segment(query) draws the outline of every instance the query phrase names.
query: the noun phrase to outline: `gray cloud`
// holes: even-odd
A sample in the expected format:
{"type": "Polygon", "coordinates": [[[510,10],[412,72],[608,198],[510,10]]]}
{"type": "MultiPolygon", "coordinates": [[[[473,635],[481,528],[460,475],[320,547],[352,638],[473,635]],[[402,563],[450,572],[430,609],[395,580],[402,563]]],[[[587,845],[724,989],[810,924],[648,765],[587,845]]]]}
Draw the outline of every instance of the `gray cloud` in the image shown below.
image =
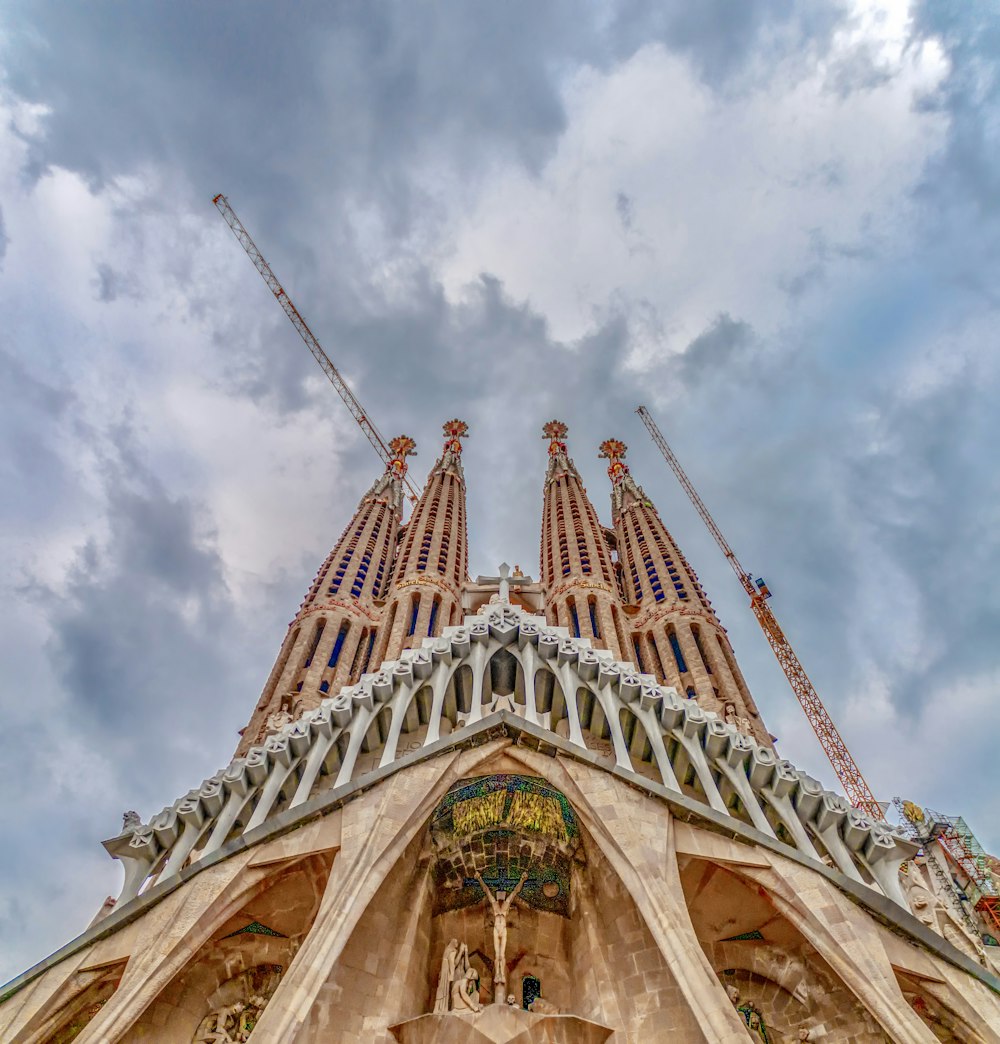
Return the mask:
{"type": "Polygon", "coordinates": [[[654,4],[641,0],[626,0],[618,6],[612,26],[619,47],[625,53],[651,39],[657,39],[670,49],[688,55],[706,83],[723,87],[754,65],[757,75],[767,75],[780,59],[795,55],[805,63],[825,51],[833,32],[846,16],[842,3],[804,5],[785,0],[751,0],[735,5],[719,0],[712,0],[694,5],[679,2],[654,4]]]}
{"type": "Polygon", "coordinates": [[[743,320],[734,320],[727,312],[718,316],[710,327],[692,341],[670,370],[679,383],[687,390],[704,378],[713,374],[722,375],[728,370],[731,379],[734,364],[743,368],[743,357],[754,342],[753,329],[743,320]]]}
{"type": "Polygon", "coordinates": [[[933,39],[941,45],[950,63],[949,74],[936,92],[922,99],[925,108],[946,111],[949,117],[948,145],[939,160],[928,172],[925,190],[953,204],[972,203],[980,213],[994,220],[1000,212],[1000,164],[996,123],[993,117],[1000,102],[1000,75],[997,70],[996,57],[1000,49],[1000,16],[994,6],[981,3],[944,5],[920,0],[913,7],[913,34],[916,39],[933,39]]]}

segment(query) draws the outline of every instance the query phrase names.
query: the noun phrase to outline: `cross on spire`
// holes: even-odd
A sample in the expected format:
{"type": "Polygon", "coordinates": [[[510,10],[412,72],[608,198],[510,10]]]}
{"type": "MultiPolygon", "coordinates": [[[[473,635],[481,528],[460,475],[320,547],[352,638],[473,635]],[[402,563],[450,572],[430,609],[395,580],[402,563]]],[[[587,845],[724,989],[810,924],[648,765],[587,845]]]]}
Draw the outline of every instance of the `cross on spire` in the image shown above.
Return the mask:
{"type": "Polygon", "coordinates": [[[498,568],[498,576],[480,576],[476,579],[477,584],[499,583],[499,602],[503,604],[510,604],[509,591],[511,584],[522,585],[530,582],[530,578],[520,575],[518,569],[513,576],[510,572],[510,565],[504,561],[498,568]]]}

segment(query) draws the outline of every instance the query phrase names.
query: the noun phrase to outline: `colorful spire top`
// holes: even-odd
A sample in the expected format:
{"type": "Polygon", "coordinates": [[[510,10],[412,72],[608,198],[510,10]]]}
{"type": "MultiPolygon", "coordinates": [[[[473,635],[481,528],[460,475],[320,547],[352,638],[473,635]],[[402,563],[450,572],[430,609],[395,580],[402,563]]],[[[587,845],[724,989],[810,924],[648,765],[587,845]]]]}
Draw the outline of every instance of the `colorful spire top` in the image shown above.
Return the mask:
{"type": "Polygon", "coordinates": [[[613,485],[619,485],[629,472],[628,466],[623,462],[627,451],[627,446],[623,441],[616,439],[608,439],[601,443],[599,457],[609,460],[608,473],[613,485]]]}
{"type": "Polygon", "coordinates": [[[401,435],[393,438],[388,444],[393,456],[387,465],[387,470],[401,480],[405,475],[407,470],[406,457],[416,454],[416,443],[412,438],[406,435],[401,435]]]}
{"type": "Polygon", "coordinates": [[[568,426],[563,422],[557,420],[553,420],[544,425],[542,432],[544,437],[550,440],[549,450],[548,451],[550,456],[554,456],[561,452],[566,453],[566,444],[563,440],[568,432],[568,426]]]}
{"type": "Polygon", "coordinates": [[[460,439],[465,438],[469,430],[467,423],[458,419],[454,419],[447,422],[443,425],[443,431],[445,438],[444,452],[450,452],[454,454],[461,454],[462,450],[460,439]]]}

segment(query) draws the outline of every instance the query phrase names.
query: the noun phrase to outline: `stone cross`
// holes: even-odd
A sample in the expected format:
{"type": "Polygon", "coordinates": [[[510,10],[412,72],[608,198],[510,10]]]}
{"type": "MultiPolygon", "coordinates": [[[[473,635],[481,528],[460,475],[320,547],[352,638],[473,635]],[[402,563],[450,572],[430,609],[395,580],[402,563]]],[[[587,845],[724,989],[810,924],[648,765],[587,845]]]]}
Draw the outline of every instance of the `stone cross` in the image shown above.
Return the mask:
{"type": "Polygon", "coordinates": [[[503,604],[510,604],[510,584],[520,585],[530,582],[530,578],[522,576],[511,576],[509,563],[503,562],[498,569],[499,576],[477,577],[476,584],[487,584],[495,582],[499,584],[499,590],[498,601],[503,604]]]}

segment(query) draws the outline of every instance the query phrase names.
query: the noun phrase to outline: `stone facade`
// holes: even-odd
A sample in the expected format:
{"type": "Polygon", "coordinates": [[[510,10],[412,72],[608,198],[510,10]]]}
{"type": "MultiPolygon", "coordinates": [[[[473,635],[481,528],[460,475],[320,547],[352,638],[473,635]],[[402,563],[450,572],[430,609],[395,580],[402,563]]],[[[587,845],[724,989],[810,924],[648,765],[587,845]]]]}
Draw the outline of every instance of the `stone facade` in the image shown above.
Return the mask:
{"type": "Polygon", "coordinates": [[[742,1044],[747,1042],[1000,1042],[1000,986],[976,941],[951,924],[924,885],[914,845],[776,755],[736,666],[707,598],[624,463],[622,444],[607,442],[615,531],[602,529],[566,453],[564,425],[550,424],[540,584],[502,567],[498,577],[468,580],[461,445],[465,425],[454,421],[409,526],[400,527],[400,483],[411,440],[393,440],[396,458],[365,498],[305,599],[233,762],[145,823],[133,813],[104,847],[125,866],[124,887],[84,934],[4,988],[0,998],[0,1040],[17,1044],[156,1041],[171,1044],[482,1041],[742,1044]],[[691,601],[701,633],[684,632],[693,667],[675,674],[631,659],[647,637],[681,633],[691,601]],[[367,627],[371,662],[342,673],[329,636],[344,633],[357,651],[367,627]],[[660,600],[672,562],[682,580],[660,600]],[[647,578],[622,590],[635,565],[647,578]],[[680,687],[691,675],[696,699],[680,687]]]}

